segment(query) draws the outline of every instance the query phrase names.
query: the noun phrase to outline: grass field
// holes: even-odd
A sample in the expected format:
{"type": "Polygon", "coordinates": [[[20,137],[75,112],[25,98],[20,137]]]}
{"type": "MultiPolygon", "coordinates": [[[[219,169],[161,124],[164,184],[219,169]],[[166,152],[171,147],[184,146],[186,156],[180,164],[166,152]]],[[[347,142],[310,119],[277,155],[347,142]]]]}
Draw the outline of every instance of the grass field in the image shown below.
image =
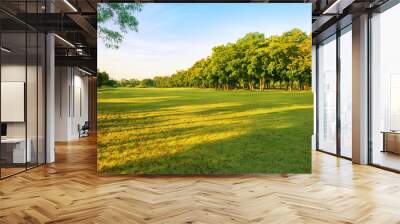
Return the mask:
{"type": "Polygon", "coordinates": [[[98,90],[98,171],[102,173],[145,174],[230,174],[253,173],[311,173],[311,142],[313,110],[312,105],[312,92],[265,91],[261,92],[239,91],[217,91],[210,89],[190,89],[186,88],[165,89],[149,88],[145,89],[131,88],[103,88],[98,90]]]}

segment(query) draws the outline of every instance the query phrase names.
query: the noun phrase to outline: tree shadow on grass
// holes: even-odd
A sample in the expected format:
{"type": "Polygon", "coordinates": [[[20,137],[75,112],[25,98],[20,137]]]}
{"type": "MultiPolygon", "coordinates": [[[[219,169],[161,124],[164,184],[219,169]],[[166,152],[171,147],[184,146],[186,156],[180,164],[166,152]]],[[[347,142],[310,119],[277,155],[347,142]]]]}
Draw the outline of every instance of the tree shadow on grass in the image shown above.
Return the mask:
{"type": "MultiPolygon", "coordinates": [[[[105,173],[140,174],[226,174],[271,173],[309,173],[311,170],[311,147],[310,140],[312,129],[312,109],[299,109],[294,111],[281,112],[277,112],[276,116],[270,117],[270,119],[277,119],[265,121],[265,116],[256,116],[251,119],[248,128],[238,136],[224,138],[215,141],[205,142],[193,145],[175,153],[167,153],[161,156],[146,157],[134,160],[118,161],[114,164],[110,166],[105,166],[98,172],[105,173]],[[285,127],[274,126],[275,122],[282,124],[282,119],[286,122],[293,118],[293,112],[297,115],[309,116],[309,118],[304,120],[295,120],[285,127]]],[[[193,128],[182,128],[176,133],[185,133],[182,138],[199,134],[207,130],[193,128]]],[[[217,129],[212,129],[216,133],[220,131],[238,128],[237,126],[228,125],[217,129]]]]}
{"type": "MultiPolygon", "coordinates": [[[[132,130],[146,128],[158,128],[162,129],[163,127],[181,125],[187,123],[188,121],[179,122],[181,120],[175,117],[189,115],[194,118],[207,117],[207,119],[199,122],[213,122],[221,120],[221,118],[213,118],[222,116],[223,119],[238,119],[244,117],[257,116],[256,113],[265,114],[270,113],[268,108],[262,105],[257,104],[247,105],[237,105],[229,106],[229,104],[225,106],[217,104],[204,104],[199,106],[199,104],[184,104],[186,108],[196,107],[193,111],[179,110],[172,110],[178,108],[176,102],[174,107],[167,107],[163,109],[158,109],[156,114],[152,114],[152,110],[147,116],[134,117],[126,116],[126,112],[123,118],[116,116],[112,119],[98,119],[98,125],[100,130],[110,133],[115,132],[119,132],[123,130],[132,130]],[[168,122],[172,120],[177,121],[177,122],[168,122]],[[247,111],[249,114],[246,115],[247,111]]],[[[285,110],[288,104],[280,103],[276,103],[271,106],[274,110],[285,110]]],[[[308,106],[310,105],[291,104],[290,107],[301,107],[308,106]]],[[[198,122],[194,120],[193,122],[198,122]]]]}
{"type": "MultiPolygon", "coordinates": [[[[201,111],[197,111],[193,112],[189,111],[173,112],[156,115],[150,115],[145,117],[145,121],[143,117],[131,118],[132,117],[123,118],[109,119],[99,120],[99,127],[103,129],[108,131],[117,128],[127,129],[131,130],[145,128],[162,128],[166,126],[179,125],[187,123],[187,121],[182,122],[176,121],[176,117],[184,115],[189,115],[194,118],[198,118],[200,116],[204,116],[208,118],[201,122],[213,122],[221,119],[213,118],[216,115],[227,115],[236,113],[239,111],[246,111],[245,109],[237,110],[238,106],[229,106],[227,107],[220,108],[214,109],[205,109],[201,111]],[[169,124],[168,122],[168,121],[174,120],[175,122],[169,124]],[[163,124],[166,121],[168,124],[163,124]]],[[[121,131],[121,129],[114,131],[117,132],[121,131]]]]}
{"type": "MultiPolygon", "coordinates": [[[[160,140],[160,138],[175,136],[183,136],[182,133],[191,133],[200,130],[210,132],[214,130],[220,131],[227,130],[231,130],[244,125],[252,126],[247,124],[253,120],[259,122],[264,120],[276,123],[283,120],[286,116],[279,116],[283,112],[290,111],[298,107],[287,107],[268,109],[262,108],[258,108],[243,110],[239,112],[236,110],[229,110],[223,111],[217,110],[206,113],[208,116],[200,116],[195,113],[188,113],[188,117],[184,119],[181,118],[177,119],[173,116],[168,120],[152,119],[151,121],[144,124],[137,123],[133,120],[127,119],[123,121],[113,122],[112,125],[102,123],[100,127],[103,127],[98,139],[99,147],[107,146],[117,146],[136,142],[142,136],[142,140],[144,141],[148,139],[160,140]],[[130,134],[136,138],[126,138],[122,137],[127,133],[132,133],[130,134]],[[111,134],[116,134],[114,138],[110,138],[111,134]],[[103,138],[102,132],[107,136],[103,138]],[[104,143],[103,139],[109,140],[104,143]]],[[[273,124],[266,123],[264,125],[270,125],[273,124]]],[[[201,132],[196,134],[202,134],[201,132]]]]}
{"type": "MultiPolygon", "coordinates": [[[[243,102],[248,100],[249,92],[232,91],[226,92],[195,89],[192,91],[184,92],[181,90],[159,90],[150,95],[148,91],[156,91],[149,89],[129,89],[129,88],[114,94],[111,90],[107,92],[113,93],[108,95],[102,93],[99,99],[116,99],[117,102],[104,102],[99,101],[98,108],[99,113],[105,113],[109,114],[118,113],[125,113],[141,111],[146,111],[161,110],[181,106],[194,105],[198,105],[210,103],[243,102]],[[128,98],[134,99],[137,98],[143,99],[140,103],[123,102],[118,102],[119,98],[120,99],[124,100],[128,98]],[[198,96],[199,92],[206,92],[207,96],[198,96]],[[230,98],[226,98],[228,94],[230,98]],[[157,98],[157,102],[153,101],[157,98]]],[[[272,91],[270,92],[254,92],[249,94],[254,96],[251,102],[247,101],[248,105],[256,104],[255,105],[268,103],[270,107],[293,104],[293,100],[298,102],[300,104],[308,103],[302,94],[291,92],[272,91]],[[282,94],[290,95],[289,99],[282,98],[282,94]]]]}

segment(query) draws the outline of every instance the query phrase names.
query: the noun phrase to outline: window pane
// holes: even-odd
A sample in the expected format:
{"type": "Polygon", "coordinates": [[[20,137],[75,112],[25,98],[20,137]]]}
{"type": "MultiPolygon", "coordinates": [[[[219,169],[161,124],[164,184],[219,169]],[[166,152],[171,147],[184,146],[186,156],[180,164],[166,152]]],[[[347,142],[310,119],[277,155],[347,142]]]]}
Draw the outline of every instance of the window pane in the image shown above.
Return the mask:
{"type": "Polygon", "coordinates": [[[319,139],[318,146],[320,150],[322,150],[333,153],[336,153],[336,46],[335,35],[328,40],[320,45],[318,49],[318,113],[319,117],[318,128],[319,139]]]}
{"type": "Polygon", "coordinates": [[[352,158],[352,35],[351,30],[344,30],[340,38],[340,70],[341,68],[340,77],[340,110],[341,132],[341,155],[347,157],[352,158]]]}
{"type": "Polygon", "coordinates": [[[26,97],[27,105],[26,112],[27,110],[27,134],[28,150],[30,150],[28,164],[28,168],[33,167],[37,165],[37,159],[38,155],[37,152],[37,126],[38,128],[37,121],[38,123],[37,116],[38,116],[37,109],[37,97],[38,99],[37,93],[38,87],[37,89],[38,69],[37,64],[38,60],[37,53],[38,55],[37,45],[38,37],[36,32],[28,32],[27,35],[28,40],[27,41],[28,54],[27,57],[27,79],[26,83],[27,87],[27,93],[26,97]]]}
{"type": "Polygon", "coordinates": [[[1,112],[2,136],[1,145],[1,157],[2,177],[8,176],[25,170],[26,161],[30,159],[30,151],[26,149],[26,131],[25,108],[26,74],[26,32],[7,33],[3,32],[1,35],[1,44],[3,49],[7,49],[6,51],[2,50],[1,53],[1,112]]]}
{"type": "Polygon", "coordinates": [[[372,111],[371,115],[372,125],[372,162],[378,165],[398,170],[400,170],[400,112],[399,107],[400,85],[400,66],[398,54],[400,51],[400,34],[395,27],[398,27],[398,21],[400,21],[400,5],[397,5],[392,8],[380,14],[373,15],[372,21],[372,78],[371,82],[372,94],[371,104],[372,111]]]}
{"type": "Polygon", "coordinates": [[[46,58],[45,49],[45,35],[39,32],[38,59],[39,59],[38,66],[38,122],[38,164],[42,164],[45,163],[45,56],[46,58]]]}

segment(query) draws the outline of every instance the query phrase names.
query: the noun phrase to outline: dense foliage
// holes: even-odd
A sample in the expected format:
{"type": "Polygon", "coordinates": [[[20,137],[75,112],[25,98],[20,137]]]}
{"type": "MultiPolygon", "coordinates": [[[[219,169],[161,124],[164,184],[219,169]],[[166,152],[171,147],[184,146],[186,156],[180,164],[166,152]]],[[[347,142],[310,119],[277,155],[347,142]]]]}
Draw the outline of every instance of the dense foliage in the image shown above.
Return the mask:
{"type": "Polygon", "coordinates": [[[142,4],[138,2],[132,3],[102,3],[97,5],[97,29],[98,35],[104,42],[106,47],[111,48],[117,49],[121,43],[123,39],[123,34],[128,32],[128,30],[138,31],[138,26],[139,22],[134,15],[135,12],[140,12],[142,9],[142,4]],[[109,21],[112,21],[120,30],[112,30],[104,24],[109,21]]]}
{"type": "Polygon", "coordinates": [[[97,71],[97,86],[100,87],[140,87],[144,88],[149,87],[156,87],[156,82],[152,79],[146,79],[140,80],[142,81],[135,79],[126,80],[128,79],[116,80],[110,78],[108,73],[104,71],[97,71]]]}
{"type": "MultiPolygon", "coordinates": [[[[294,29],[277,36],[272,36],[267,38],[261,33],[256,32],[248,34],[234,43],[229,43],[225,45],[220,45],[213,48],[211,56],[207,57],[195,62],[193,66],[186,70],[180,70],[169,76],[157,76],[152,79],[146,79],[141,81],[135,80],[121,80],[116,84],[120,86],[131,87],[184,87],[213,88],[222,90],[241,89],[246,89],[253,90],[257,88],[261,90],[274,88],[299,89],[303,90],[311,85],[311,35],[308,35],[299,29],[294,29]]],[[[114,86],[109,83],[98,80],[101,85],[114,86]]]]}
{"type": "Polygon", "coordinates": [[[272,36],[267,38],[261,33],[250,33],[245,36],[234,43],[230,43],[214,47],[212,51],[212,55],[198,61],[190,68],[186,70],[181,70],[170,76],[158,76],[154,78],[157,87],[190,87],[213,88],[226,90],[233,89],[245,89],[254,90],[256,87],[262,90],[266,88],[280,88],[284,85],[286,89],[291,89],[296,88],[303,89],[311,84],[311,36],[298,29],[294,29],[279,36],[272,36]]]}
{"type": "Polygon", "coordinates": [[[97,71],[97,86],[100,87],[108,86],[109,87],[116,87],[120,86],[118,81],[111,79],[110,78],[108,73],[103,71],[97,71]]]}

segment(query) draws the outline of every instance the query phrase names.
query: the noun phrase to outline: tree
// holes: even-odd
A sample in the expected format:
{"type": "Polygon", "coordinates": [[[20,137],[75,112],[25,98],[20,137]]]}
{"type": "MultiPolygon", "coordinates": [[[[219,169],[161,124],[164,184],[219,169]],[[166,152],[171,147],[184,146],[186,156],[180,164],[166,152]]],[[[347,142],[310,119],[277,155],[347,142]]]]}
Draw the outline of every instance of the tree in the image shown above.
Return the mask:
{"type": "Polygon", "coordinates": [[[98,71],[97,70],[98,75],[97,73],[97,86],[99,87],[106,86],[109,82],[109,77],[108,73],[103,71],[104,72],[98,71]]]}
{"type": "Polygon", "coordinates": [[[119,86],[126,87],[135,87],[140,85],[140,81],[136,79],[131,79],[129,80],[123,79],[119,81],[119,86]]]}
{"type": "MultiPolygon", "coordinates": [[[[286,68],[285,75],[286,81],[286,89],[291,88],[289,89],[293,89],[294,83],[295,81],[302,72],[300,69],[302,66],[301,62],[305,60],[304,55],[307,53],[300,50],[300,46],[304,43],[307,38],[307,34],[302,31],[298,29],[293,29],[284,33],[282,37],[284,45],[282,45],[284,53],[284,57],[280,60],[286,68]]],[[[311,47],[310,50],[311,53],[311,47]]]]}
{"type": "Polygon", "coordinates": [[[129,30],[137,32],[139,23],[133,13],[138,12],[142,10],[142,4],[138,3],[100,3],[97,7],[97,21],[98,25],[97,29],[98,35],[103,41],[106,47],[111,48],[118,49],[123,39],[123,34],[127,33],[129,30]],[[104,25],[111,20],[118,28],[118,30],[112,30],[104,25]]]}
{"type": "Polygon", "coordinates": [[[262,47],[264,48],[259,48],[256,52],[255,58],[254,59],[256,64],[255,65],[256,69],[257,68],[256,78],[258,78],[259,82],[259,87],[260,91],[263,91],[265,88],[266,80],[270,80],[268,69],[268,68],[270,61],[269,55],[268,52],[267,47],[262,47]]]}
{"type": "Polygon", "coordinates": [[[150,87],[154,87],[155,85],[155,81],[152,79],[143,79],[140,83],[139,87],[145,88],[150,87]]]}
{"type": "Polygon", "coordinates": [[[297,84],[298,89],[302,89],[311,84],[311,36],[298,29],[293,29],[280,35],[272,36],[266,38],[263,33],[249,33],[235,42],[217,46],[212,49],[212,55],[195,62],[191,67],[185,70],[179,70],[169,76],[158,76],[153,79],[153,85],[157,87],[189,87],[212,88],[219,90],[244,89],[254,90],[258,87],[261,92],[266,88],[274,88],[278,82],[280,89],[284,84],[287,90],[293,90],[297,84]]]}
{"type": "Polygon", "coordinates": [[[284,53],[283,42],[283,38],[280,36],[272,36],[270,39],[268,50],[270,57],[271,60],[268,67],[268,70],[271,75],[273,82],[278,82],[279,84],[279,88],[283,87],[282,86],[282,82],[285,80],[284,74],[285,76],[286,69],[284,61],[285,54],[284,53]]]}
{"type": "Polygon", "coordinates": [[[311,75],[312,53],[311,49],[312,47],[312,41],[311,34],[302,42],[299,47],[301,58],[298,58],[296,62],[297,63],[299,64],[298,68],[299,72],[297,78],[299,81],[299,89],[304,90],[306,85],[310,85],[311,84],[311,80],[312,74],[311,75]]]}
{"type": "Polygon", "coordinates": [[[228,79],[227,74],[228,74],[226,70],[228,59],[225,54],[226,52],[226,48],[224,45],[220,45],[215,47],[212,49],[212,58],[210,66],[211,66],[211,71],[213,75],[212,79],[217,90],[218,89],[222,89],[226,90],[229,89],[228,84],[228,79]]]}
{"type": "Polygon", "coordinates": [[[237,41],[237,43],[240,47],[238,48],[244,53],[243,58],[243,65],[247,74],[247,82],[249,89],[250,90],[254,90],[255,86],[256,79],[256,75],[259,69],[257,59],[255,59],[255,56],[258,48],[263,47],[264,47],[266,43],[264,34],[256,32],[254,33],[249,33],[247,34],[242,38],[237,41]]]}
{"type": "Polygon", "coordinates": [[[119,85],[118,81],[111,79],[107,82],[106,86],[111,87],[115,87],[113,88],[118,87],[119,87],[119,85]]]}

